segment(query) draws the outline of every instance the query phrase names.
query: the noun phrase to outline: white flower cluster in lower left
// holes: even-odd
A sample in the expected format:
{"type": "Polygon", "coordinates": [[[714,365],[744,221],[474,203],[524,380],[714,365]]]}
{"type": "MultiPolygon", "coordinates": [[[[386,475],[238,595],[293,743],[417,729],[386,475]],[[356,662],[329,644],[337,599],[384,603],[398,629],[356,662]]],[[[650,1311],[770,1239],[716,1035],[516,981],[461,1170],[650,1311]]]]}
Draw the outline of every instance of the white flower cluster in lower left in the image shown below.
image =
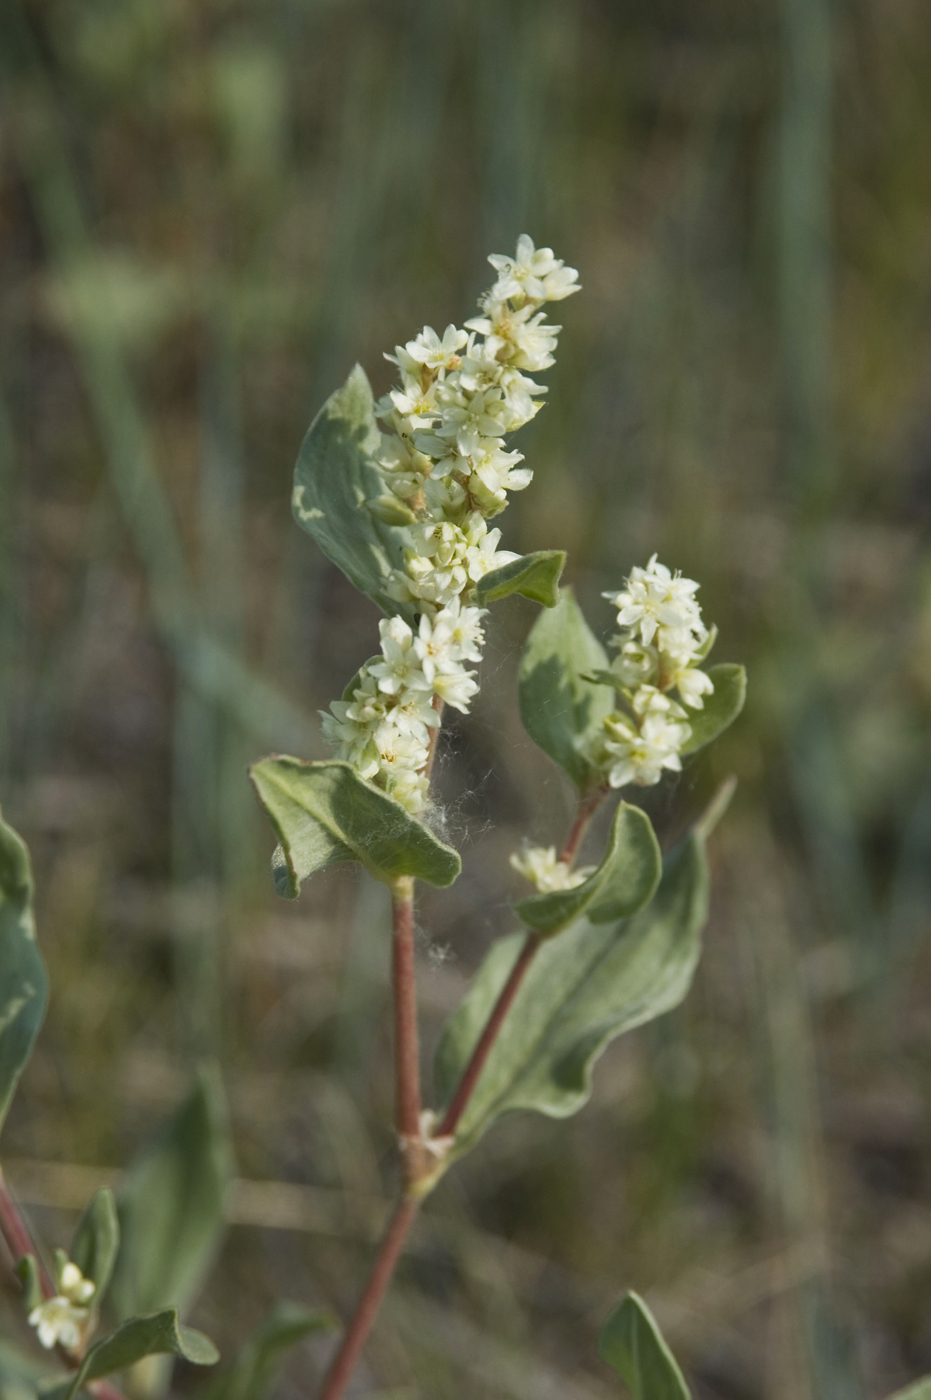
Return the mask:
{"type": "Polygon", "coordinates": [[[377,784],[413,812],[420,812],[427,803],[429,780],[426,770],[440,717],[435,698],[465,713],[479,686],[464,662],[481,660],[483,608],[463,606],[457,598],[431,616],[421,615],[416,631],[398,615],[380,621],[381,655],[363,665],[347,698],[331,703],[330,713],[323,713],[323,730],[339,757],[352,763],[362,777],[377,784]]]}
{"type": "Polygon", "coordinates": [[[91,1314],[90,1305],[96,1291],[94,1283],[84,1277],[77,1265],[67,1259],[58,1270],[58,1294],[40,1303],[29,1312],[28,1323],[37,1330],[39,1343],[47,1350],[59,1345],[68,1351],[75,1351],[81,1346],[91,1314]]]}

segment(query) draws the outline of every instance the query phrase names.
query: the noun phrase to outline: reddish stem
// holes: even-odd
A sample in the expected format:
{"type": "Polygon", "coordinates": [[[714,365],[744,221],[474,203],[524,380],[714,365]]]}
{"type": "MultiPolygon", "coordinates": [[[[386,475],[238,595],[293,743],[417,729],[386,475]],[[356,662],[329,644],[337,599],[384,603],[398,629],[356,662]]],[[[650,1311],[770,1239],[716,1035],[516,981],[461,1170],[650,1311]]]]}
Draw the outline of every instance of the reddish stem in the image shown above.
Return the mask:
{"type": "Polygon", "coordinates": [[[0,1171],[0,1229],[9,1250],[14,1266],[26,1255],[32,1255],[36,1260],[40,1284],[43,1296],[47,1299],[55,1295],[55,1289],[28,1228],[11,1193],[1,1170],[0,1171]]]}
{"type": "Polygon", "coordinates": [[[416,992],[413,911],[413,880],[399,881],[393,895],[393,974],[396,1086],[396,1120],[404,1167],[405,1186],[409,1189],[414,1184],[422,1168],[421,1098],[420,1092],[419,1045],[416,992]]]}
{"type": "Polygon", "coordinates": [[[437,1137],[452,1136],[465,1109],[498,1035],[502,1024],[518,992],[539,945],[540,939],[536,933],[528,932],[525,942],[493,1009],[457,1087],[455,1094],[437,1131],[437,1137]]]}
{"type": "Polygon", "coordinates": [[[391,1279],[419,1205],[419,1200],[406,1198],[400,1202],[390,1223],[364,1290],[337,1354],[326,1377],[319,1400],[339,1400],[353,1371],[391,1279]]]}
{"type": "MultiPolygon", "coordinates": [[[[455,1094],[437,1131],[437,1137],[453,1136],[499,1033],[504,1020],[514,1001],[540,943],[539,935],[528,931],[524,945],[498,998],[458,1085],[455,1094]]],[[[582,800],[559,859],[568,864],[572,863],[593,815],[606,795],[606,789],[600,788],[582,800]]]]}
{"type": "Polygon", "coordinates": [[[592,817],[606,795],[607,789],[599,788],[580,802],[575,818],[559,858],[562,863],[572,864],[592,817]]]}

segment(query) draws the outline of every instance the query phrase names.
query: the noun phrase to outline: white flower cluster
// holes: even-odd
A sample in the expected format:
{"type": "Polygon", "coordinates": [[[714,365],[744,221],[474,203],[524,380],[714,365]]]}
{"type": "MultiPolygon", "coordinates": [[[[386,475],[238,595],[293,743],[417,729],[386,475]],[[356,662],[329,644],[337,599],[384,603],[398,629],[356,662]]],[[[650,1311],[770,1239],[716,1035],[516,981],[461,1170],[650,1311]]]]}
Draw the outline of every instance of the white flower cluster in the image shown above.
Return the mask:
{"type": "Polygon", "coordinates": [[[484,635],[480,624],[485,610],[462,605],[457,599],[431,616],[422,613],[416,632],[399,616],[380,621],[381,655],[367,662],[355,678],[349,698],[332,702],[329,714],[323,713],[323,730],[340,758],[350,761],[363,778],[376,782],[414,813],[426,805],[429,782],[426,771],[432,744],[431,731],[439,727],[441,703],[446,703],[465,713],[479,686],[463,662],[480,660],[484,635]]]}
{"type": "Polygon", "coordinates": [[[39,1343],[48,1350],[59,1344],[67,1350],[74,1351],[81,1346],[86,1328],[91,1315],[90,1304],[95,1292],[94,1282],[84,1278],[76,1264],[66,1260],[58,1270],[58,1294],[44,1301],[30,1311],[27,1322],[37,1330],[39,1343]]]}
{"type": "Polygon", "coordinates": [[[464,662],[481,660],[483,610],[469,605],[475,585],[485,574],[519,557],[498,547],[501,531],[486,524],[507,506],[507,492],[524,489],[533,478],[520,453],[503,450],[503,438],[535,417],[543,387],[527,376],[551,366],[560,327],[547,324],[541,306],[579,291],[577,272],[522,235],[515,256],[491,255],[498,281],[479,299],[481,314],[460,329],[450,324],[441,337],[429,326],[388,358],[400,368],[401,384],[377,404],[377,412],[386,427],[377,459],[387,494],[368,505],[381,519],[409,526],[403,571],[397,571],[390,587],[398,603],[414,604],[420,620],[417,632],[396,616],[381,622],[381,656],[363,666],[349,695],[331,705],[323,727],[337,754],[416,813],[426,805],[428,786],[425,770],[443,702],[465,712],[479,686],[464,662]]]}
{"type": "Polygon", "coordinates": [[[612,640],[619,651],[611,666],[611,676],[627,707],[605,719],[602,757],[609,785],[616,788],[632,783],[643,786],[658,783],[663,770],[681,771],[680,751],[692,735],[686,708],[702,709],[704,696],[713,692],[713,681],[698,665],[706,657],[716,635],[705,627],[695,595],[699,584],[672,573],[653,555],[646,568],[634,567],[622,592],[604,594],[618,610],[617,623],[624,630],[612,640]],[[670,691],[678,692],[679,701],[670,697],[670,691]]]}
{"type": "Polygon", "coordinates": [[[533,884],[541,893],[569,890],[581,885],[597,867],[591,866],[573,870],[569,862],[558,860],[555,847],[549,848],[526,846],[519,852],[514,853],[509,857],[511,866],[533,884]]]}

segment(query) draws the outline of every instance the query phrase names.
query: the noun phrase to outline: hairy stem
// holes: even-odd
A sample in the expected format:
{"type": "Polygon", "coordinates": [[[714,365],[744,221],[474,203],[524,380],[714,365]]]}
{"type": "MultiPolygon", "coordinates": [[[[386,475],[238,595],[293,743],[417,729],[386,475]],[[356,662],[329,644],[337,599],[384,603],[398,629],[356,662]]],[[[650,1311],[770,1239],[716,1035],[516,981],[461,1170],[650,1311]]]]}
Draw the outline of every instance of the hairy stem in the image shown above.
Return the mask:
{"type": "Polygon", "coordinates": [[[383,1240],[363,1293],[335,1358],[326,1377],[319,1400],[339,1400],[351,1376],[392,1277],[403,1247],[419,1206],[419,1200],[404,1198],[398,1205],[383,1240]]]}
{"type": "Polygon", "coordinates": [[[11,1193],[1,1170],[0,1171],[0,1230],[6,1243],[15,1266],[21,1258],[30,1254],[35,1257],[43,1296],[47,1299],[55,1295],[55,1288],[33,1240],[29,1229],[11,1193]]]}
{"type": "Polygon", "coordinates": [[[413,881],[406,878],[397,882],[393,894],[393,932],[392,955],[394,1009],[396,1085],[396,1124],[402,1155],[406,1191],[414,1186],[423,1169],[419,1052],[415,967],[413,896],[413,881]]]}

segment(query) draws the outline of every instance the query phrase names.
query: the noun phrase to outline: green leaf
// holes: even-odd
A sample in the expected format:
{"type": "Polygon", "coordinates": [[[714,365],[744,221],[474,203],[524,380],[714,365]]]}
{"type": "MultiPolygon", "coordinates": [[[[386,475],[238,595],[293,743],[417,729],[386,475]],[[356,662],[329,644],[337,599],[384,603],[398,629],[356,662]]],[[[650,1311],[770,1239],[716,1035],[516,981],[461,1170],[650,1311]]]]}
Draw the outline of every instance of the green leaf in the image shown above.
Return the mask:
{"type": "Polygon", "coordinates": [[[734,721],[743,708],[746,694],[746,672],[743,666],[729,663],[725,663],[709,668],[707,673],[714,683],[713,694],[704,697],[704,704],[701,710],[688,710],[688,719],[692,732],[691,737],[682,750],[683,755],[695,752],[713,740],[734,721]]]}
{"type": "Polygon", "coordinates": [[[104,1187],[96,1192],[78,1224],[71,1247],[70,1257],[84,1276],[95,1284],[94,1307],[99,1306],[109,1286],[119,1247],[119,1222],[114,1194],[110,1188],[104,1187]]]}
{"type": "Polygon", "coordinates": [[[931,1400],[931,1376],[926,1376],[894,1394],[888,1400],[931,1400]]]}
{"type": "Polygon", "coordinates": [[[293,1303],[282,1302],[277,1304],[265,1321],[254,1331],[228,1369],[216,1379],[207,1391],[204,1400],[260,1400],[272,1384],[278,1369],[288,1351],[314,1332],[336,1329],[335,1319],[323,1312],[310,1312],[293,1303]]]}
{"type": "Polygon", "coordinates": [[[176,1308],[169,1308],[149,1315],[133,1317],[122,1324],[117,1330],[94,1345],[87,1353],[80,1366],[69,1380],[43,1392],[43,1400],[72,1400],[79,1390],[95,1380],[129,1368],[149,1356],[172,1354],[197,1365],[213,1365],[220,1357],[213,1343],[204,1334],[180,1324],[176,1308]]]}
{"type": "Polygon", "coordinates": [[[461,871],[460,856],[394,799],[360,778],[348,763],[340,761],[307,762],[284,756],[264,758],[251,766],[250,777],[281,841],[282,858],[275,873],[279,893],[294,898],[307,876],[342,861],[359,861],[378,879],[387,883],[407,875],[440,887],[451,885],[461,871]]]}
{"type": "Polygon", "coordinates": [[[539,615],[528,637],[520,665],[519,694],[521,717],[529,736],[564,769],[581,789],[600,779],[597,768],[585,756],[585,749],[599,736],[604,719],[614,710],[614,689],[582,679],[586,671],[607,668],[607,656],[584,619],[570,589],[562,589],[556,607],[539,615]]]}
{"type": "Polygon", "coordinates": [[[602,1358],[621,1375],[629,1387],[634,1400],[690,1400],[690,1392],[681,1371],[645,1302],[635,1292],[628,1292],[606,1322],[599,1336],[599,1352],[602,1358]]]}
{"type": "Polygon", "coordinates": [[[295,470],[292,504],[294,518],[359,590],[371,597],[385,613],[414,617],[414,605],[400,604],[389,595],[388,586],[393,570],[404,570],[404,548],[410,542],[408,530],[378,518],[368,504],[384,496],[384,479],[372,457],[380,443],[380,433],[374,414],[372,390],[362,367],[356,364],[342,388],[333,393],[315,417],[302,444],[295,470]]]}
{"type": "Polygon", "coordinates": [[[4,1339],[0,1339],[0,1400],[36,1400],[42,1382],[48,1383],[49,1371],[49,1359],[43,1363],[35,1360],[4,1339]]]}
{"type": "MultiPolygon", "coordinates": [[[[590,1097],[593,1065],[613,1038],[662,1014],[678,1004],[688,991],[700,951],[700,932],[707,916],[708,878],[703,841],[693,832],[666,858],[662,880],[651,903],[630,919],[611,924],[594,924],[584,917],[538,948],[458,1126],[452,1158],[470,1149],[498,1116],[517,1109],[530,1109],[558,1119],[576,1113],[590,1097]]],[[[435,1075],[440,1102],[448,1102],[525,941],[520,933],[500,940],[490,950],[465,1000],[447,1024],[437,1052],[435,1075]]]]}
{"type": "Polygon", "coordinates": [[[600,865],[587,880],[573,889],[533,895],[518,902],[514,910],[524,923],[542,935],[551,936],[570,924],[584,912],[591,923],[600,924],[631,916],[650,901],[661,878],[662,860],[659,845],[649,819],[640,808],[621,802],[615,814],[608,849],[600,865]]]}
{"type": "Polygon", "coordinates": [[[486,574],[476,585],[475,593],[477,606],[482,606],[516,593],[550,608],[556,606],[559,596],[559,581],[566,563],[566,552],[558,550],[546,550],[530,553],[486,574]]]}
{"type": "Polygon", "coordinates": [[[33,911],[33,885],[27,848],[17,833],[0,818],[0,1128],[4,1121],[21,1073],[29,1058],[44,1015],[47,998],[47,976],[36,938],[33,911]]]}
{"type": "Polygon", "coordinates": [[[131,1166],[118,1187],[117,1202],[122,1240],[112,1286],[113,1303],[120,1319],[173,1306],[183,1311],[195,1297],[215,1256],[224,1228],[225,1197],[232,1170],[225,1104],[218,1076],[204,1071],[191,1094],[131,1166]]]}
{"type": "Polygon", "coordinates": [[[21,1257],[15,1264],[15,1271],[21,1282],[24,1308],[27,1314],[44,1300],[37,1261],[34,1255],[29,1254],[21,1257]]]}

